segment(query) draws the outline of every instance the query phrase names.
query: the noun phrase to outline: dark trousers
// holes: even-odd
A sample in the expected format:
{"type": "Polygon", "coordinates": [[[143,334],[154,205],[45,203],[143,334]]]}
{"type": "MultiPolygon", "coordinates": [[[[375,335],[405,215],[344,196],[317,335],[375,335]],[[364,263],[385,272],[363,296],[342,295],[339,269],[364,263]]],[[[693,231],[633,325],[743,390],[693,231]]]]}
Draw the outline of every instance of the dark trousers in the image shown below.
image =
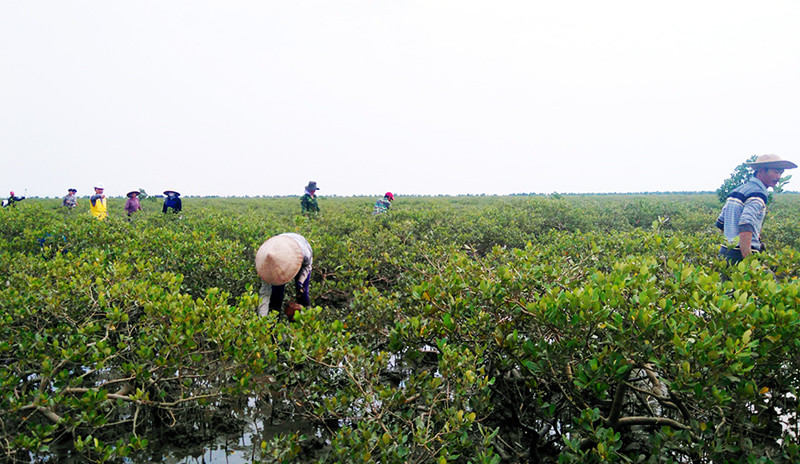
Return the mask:
{"type": "MultiPolygon", "coordinates": [[[[742,255],[741,251],[739,247],[732,248],[721,246],[719,253],[720,258],[726,260],[729,265],[734,265],[739,263],[744,259],[742,255]]],[[[760,251],[755,249],[751,249],[751,253],[757,253],[760,251]]]]}
{"type": "MultiPolygon", "coordinates": [[[[296,295],[296,302],[304,307],[308,307],[310,304],[309,290],[310,284],[310,273],[303,282],[295,281],[296,295]]],[[[269,308],[275,310],[281,310],[285,294],[285,285],[280,285],[278,286],[272,286],[272,291],[269,303],[269,308]]]]}

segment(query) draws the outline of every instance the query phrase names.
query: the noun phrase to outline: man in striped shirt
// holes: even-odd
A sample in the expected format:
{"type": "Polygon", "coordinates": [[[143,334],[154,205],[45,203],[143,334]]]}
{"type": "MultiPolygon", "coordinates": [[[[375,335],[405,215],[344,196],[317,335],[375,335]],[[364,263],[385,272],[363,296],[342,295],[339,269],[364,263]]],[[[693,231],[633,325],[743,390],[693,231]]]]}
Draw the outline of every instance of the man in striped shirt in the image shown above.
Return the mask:
{"type": "Polygon", "coordinates": [[[753,177],[746,183],[736,188],[730,193],[716,222],[716,226],[722,231],[729,244],[720,248],[720,255],[734,265],[753,253],[763,251],[763,246],[760,240],[760,235],[765,215],[769,187],[775,187],[779,181],[785,169],[794,169],[797,165],[772,154],[758,156],[756,161],[748,164],[754,171],[753,177]],[[732,246],[738,240],[738,245],[732,246]]]}

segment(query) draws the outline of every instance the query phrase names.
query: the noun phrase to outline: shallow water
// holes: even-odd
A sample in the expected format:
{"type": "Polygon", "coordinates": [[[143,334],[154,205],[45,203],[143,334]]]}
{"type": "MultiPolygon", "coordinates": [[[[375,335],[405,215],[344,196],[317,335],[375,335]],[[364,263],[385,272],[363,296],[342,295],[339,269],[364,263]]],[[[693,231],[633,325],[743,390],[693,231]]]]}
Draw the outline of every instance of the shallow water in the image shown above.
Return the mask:
{"type": "Polygon", "coordinates": [[[307,436],[314,435],[321,436],[321,432],[308,421],[285,420],[283,421],[275,419],[272,424],[265,422],[272,414],[272,404],[250,397],[245,408],[233,412],[236,419],[242,421],[243,427],[235,434],[221,434],[211,442],[182,445],[174,443],[174,439],[160,444],[157,440],[150,439],[149,453],[139,455],[125,461],[131,463],[139,463],[162,462],[172,464],[184,463],[189,464],[239,464],[250,463],[256,460],[266,460],[262,453],[261,445],[262,441],[268,442],[278,434],[291,434],[297,432],[307,436]]]}

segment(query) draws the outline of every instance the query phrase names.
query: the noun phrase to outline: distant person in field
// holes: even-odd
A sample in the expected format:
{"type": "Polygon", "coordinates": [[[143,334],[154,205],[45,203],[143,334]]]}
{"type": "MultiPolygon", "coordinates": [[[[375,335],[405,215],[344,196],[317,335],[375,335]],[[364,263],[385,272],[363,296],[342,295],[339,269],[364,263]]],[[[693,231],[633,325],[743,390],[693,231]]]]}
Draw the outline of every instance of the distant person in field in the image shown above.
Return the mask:
{"type": "Polygon", "coordinates": [[[137,212],[142,210],[138,196],[139,196],[139,191],[131,191],[127,193],[128,200],[127,200],[124,208],[127,213],[128,219],[130,221],[133,214],[137,212]]]}
{"type": "Polygon", "coordinates": [[[66,207],[70,212],[75,209],[78,205],[78,200],[76,194],[77,190],[73,188],[70,188],[67,195],[63,197],[62,207],[66,207]]]}
{"type": "Polygon", "coordinates": [[[167,213],[168,209],[169,210],[176,214],[182,211],[182,203],[179,192],[168,190],[163,192],[166,197],[164,201],[162,209],[162,213],[167,213]]]}
{"type": "Polygon", "coordinates": [[[295,303],[290,303],[284,312],[290,321],[294,321],[294,314],[301,307],[307,307],[310,303],[310,279],[313,259],[311,246],[303,236],[295,233],[285,233],[271,237],[261,245],[257,252],[255,260],[256,270],[262,281],[259,293],[261,300],[258,309],[258,316],[265,316],[272,310],[280,312],[283,308],[283,304],[286,284],[293,281],[296,291],[295,303]]]}
{"type": "Polygon", "coordinates": [[[390,192],[386,192],[384,196],[376,201],[374,205],[374,209],[373,214],[375,215],[384,213],[390,210],[391,204],[394,200],[394,195],[390,192]]]}
{"type": "Polygon", "coordinates": [[[314,215],[318,214],[320,210],[317,201],[317,197],[315,193],[318,189],[316,181],[310,181],[308,185],[305,188],[304,194],[301,198],[301,213],[304,215],[314,215]]]}
{"type": "Polygon", "coordinates": [[[796,164],[773,154],[766,154],[757,157],[756,161],[748,164],[754,171],[752,178],[746,183],[736,188],[730,193],[716,222],[716,226],[722,231],[729,244],[720,248],[720,256],[725,259],[731,264],[735,264],[748,257],[751,253],[764,251],[764,246],[760,239],[760,235],[766,211],[766,206],[768,195],[768,188],[776,186],[785,170],[797,168],[796,164]]]}
{"type": "Polygon", "coordinates": [[[3,203],[3,207],[9,207],[7,206],[16,207],[16,203],[21,201],[27,198],[23,196],[21,197],[16,196],[14,191],[10,191],[10,195],[7,201],[3,203]]]}
{"type": "Polygon", "coordinates": [[[108,217],[107,200],[104,191],[104,183],[98,183],[94,185],[95,194],[90,197],[90,212],[93,216],[102,221],[108,217]]]}

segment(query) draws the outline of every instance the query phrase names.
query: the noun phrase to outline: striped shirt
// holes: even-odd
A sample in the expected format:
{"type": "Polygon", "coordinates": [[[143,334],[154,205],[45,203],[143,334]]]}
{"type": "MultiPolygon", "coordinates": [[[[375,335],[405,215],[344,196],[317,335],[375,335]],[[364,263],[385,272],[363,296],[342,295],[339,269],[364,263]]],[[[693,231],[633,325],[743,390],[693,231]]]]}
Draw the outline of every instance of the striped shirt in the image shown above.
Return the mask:
{"type": "Polygon", "coordinates": [[[768,191],[763,182],[753,176],[748,182],[736,188],[730,193],[716,222],[716,226],[722,231],[729,243],[733,242],[738,236],[740,232],[753,232],[751,247],[756,250],[761,250],[760,234],[765,216],[768,191]]]}

